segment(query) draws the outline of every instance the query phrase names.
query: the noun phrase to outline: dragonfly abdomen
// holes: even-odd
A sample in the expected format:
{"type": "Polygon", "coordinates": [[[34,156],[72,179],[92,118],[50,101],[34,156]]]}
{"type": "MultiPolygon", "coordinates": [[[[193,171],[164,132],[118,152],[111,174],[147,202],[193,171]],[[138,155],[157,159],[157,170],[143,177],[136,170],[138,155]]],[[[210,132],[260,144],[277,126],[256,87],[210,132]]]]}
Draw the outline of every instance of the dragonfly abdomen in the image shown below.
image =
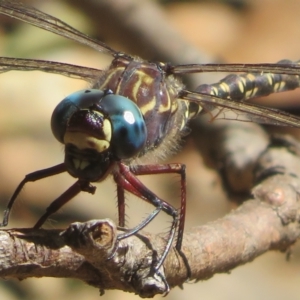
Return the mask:
{"type": "MultiPolygon", "coordinates": [[[[276,93],[294,89],[300,87],[299,80],[299,75],[291,75],[267,73],[263,74],[251,73],[246,74],[240,74],[242,75],[232,74],[228,75],[217,83],[209,85],[207,84],[200,85],[196,90],[197,92],[207,94],[213,95],[221,98],[226,99],[237,101],[244,101],[255,97],[266,96],[272,93],[276,93]]],[[[277,63],[280,64],[290,64],[294,62],[287,60],[282,60],[277,63]]]]}

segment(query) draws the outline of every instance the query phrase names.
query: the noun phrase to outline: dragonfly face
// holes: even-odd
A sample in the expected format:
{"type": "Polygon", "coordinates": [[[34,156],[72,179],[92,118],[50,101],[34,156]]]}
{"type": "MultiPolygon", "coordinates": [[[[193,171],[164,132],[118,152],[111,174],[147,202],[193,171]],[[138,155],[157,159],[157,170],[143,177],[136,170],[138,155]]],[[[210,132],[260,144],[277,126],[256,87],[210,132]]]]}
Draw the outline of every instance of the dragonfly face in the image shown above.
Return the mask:
{"type": "MultiPolygon", "coordinates": [[[[92,39],[61,21],[53,17],[15,1],[0,0],[0,12],[46,30],[110,54],[114,59],[107,71],[60,63],[34,60],[0,57],[0,71],[21,70],[39,70],[82,79],[93,83],[92,88],[73,93],[58,104],[52,115],[51,124],[53,133],[57,140],[65,145],[65,159],[63,163],[53,167],[28,174],[18,187],[6,209],[2,226],[6,226],[11,208],[20,191],[26,183],[68,171],[73,177],[78,178],[77,182],[55,200],[34,227],[39,228],[47,218],[81,191],[93,193],[95,189],[89,182],[100,181],[111,172],[117,185],[119,226],[125,227],[125,190],[154,205],[154,210],[142,223],[120,235],[119,239],[125,238],[143,229],[159,212],[163,211],[173,218],[166,245],[152,268],[163,278],[159,271],[175,239],[177,233],[176,248],[180,254],[184,228],[186,202],[185,167],[181,164],[157,164],[145,165],[136,163],[152,153],[165,155],[172,147],[177,148],[176,143],[184,133],[187,122],[203,110],[210,113],[212,119],[225,118],[227,112],[234,112],[237,120],[247,120],[278,125],[300,127],[300,118],[279,111],[260,107],[244,101],[249,98],[299,87],[299,79],[300,67],[298,62],[285,61],[275,64],[237,65],[184,65],[174,66],[162,63],[150,63],[116,51],[103,43],[92,39]],[[145,187],[136,176],[140,175],[174,173],[181,175],[181,203],[179,211],[145,187]],[[222,81],[213,85],[201,85],[194,91],[186,90],[176,77],[183,74],[214,71],[235,72],[246,72],[251,74],[226,78],[222,81]]],[[[188,276],[190,268],[186,264],[188,276]]],[[[166,286],[168,292],[168,285],[165,280],[166,286]]]]}
{"type": "Polygon", "coordinates": [[[87,89],[73,93],[60,102],[53,112],[51,120],[52,131],[57,140],[65,145],[65,162],[68,172],[74,177],[93,182],[102,180],[112,167],[115,161],[131,158],[135,156],[143,149],[147,136],[147,129],[142,115],[139,109],[135,103],[127,98],[119,95],[115,95],[108,91],[104,92],[100,90],[91,89],[87,89]]]}

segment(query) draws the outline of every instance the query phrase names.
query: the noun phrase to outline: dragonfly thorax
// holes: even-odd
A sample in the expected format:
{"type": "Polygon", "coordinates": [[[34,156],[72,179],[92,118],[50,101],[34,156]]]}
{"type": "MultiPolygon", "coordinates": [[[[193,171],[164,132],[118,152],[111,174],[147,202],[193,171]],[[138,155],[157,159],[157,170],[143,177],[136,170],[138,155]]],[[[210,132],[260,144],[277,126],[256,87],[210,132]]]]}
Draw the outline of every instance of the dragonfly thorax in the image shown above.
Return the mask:
{"type": "Polygon", "coordinates": [[[182,87],[181,81],[165,71],[166,65],[162,63],[154,63],[143,61],[137,58],[128,59],[121,56],[116,56],[107,70],[102,75],[98,82],[94,83],[94,87],[103,90],[107,89],[111,90],[116,94],[121,95],[130,99],[137,104],[143,116],[147,130],[147,137],[146,144],[143,151],[140,156],[144,163],[153,157],[157,160],[168,156],[177,150],[179,140],[184,133],[183,130],[187,122],[186,112],[189,108],[184,101],[177,101],[178,94],[182,87]]]}

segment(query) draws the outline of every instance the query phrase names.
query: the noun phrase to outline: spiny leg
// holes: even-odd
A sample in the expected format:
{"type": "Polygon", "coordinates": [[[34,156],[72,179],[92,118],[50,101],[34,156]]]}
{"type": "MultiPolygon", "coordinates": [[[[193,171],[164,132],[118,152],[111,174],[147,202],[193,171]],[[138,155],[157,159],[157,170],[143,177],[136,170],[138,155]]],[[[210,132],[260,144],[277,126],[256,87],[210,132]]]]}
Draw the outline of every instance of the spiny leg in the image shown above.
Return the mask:
{"type": "Polygon", "coordinates": [[[45,214],[40,218],[33,228],[40,228],[49,217],[51,215],[58,211],[59,209],[78,194],[79,192],[84,191],[94,194],[96,188],[89,183],[89,182],[79,180],[76,182],[67,190],[51,203],[46,210],[45,214]]]}
{"type": "Polygon", "coordinates": [[[179,219],[177,238],[175,247],[178,252],[182,258],[187,269],[187,278],[191,278],[191,270],[185,255],[184,254],[181,249],[184,229],[185,222],[186,204],[186,174],[185,170],[186,168],[184,164],[177,164],[172,164],[148,165],[138,165],[130,166],[130,170],[136,175],[162,174],[166,174],[175,173],[180,175],[181,179],[180,181],[181,185],[181,199],[179,219]]]}
{"type": "MultiPolygon", "coordinates": [[[[159,276],[165,284],[166,288],[166,295],[170,289],[167,281],[165,277],[159,270],[167,255],[168,254],[174,240],[178,223],[178,213],[176,209],[164,201],[159,198],[142,184],[129,169],[126,165],[119,162],[120,172],[114,174],[114,178],[117,184],[122,186],[126,190],[134,194],[140,198],[154,205],[156,208],[152,213],[137,226],[123,234],[119,235],[117,241],[128,237],[136,233],[142,229],[152,221],[156,217],[158,213],[162,210],[173,217],[173,221],[172,224],[164,251],[160,258],[153,267],[152,271],[159,276]]],[[[113,257],[115,253],[114,254],[110,257],[113,257]]]]}
{"type": "Polygon", "coordinates": [[[186,204],[186,175],[185,170],[186,168],[184,164],[177,164],[169,164],[147,165],[138,165],[130,166],[130,171],[136,175],[143,175],[164,174],[168,174],[175,173],[181,175],[181,199],[180,210],[178,230],[178,234],[176,244],[176,250],[180,251],[182,243],[185,222],[186,204]]]}
{"type": "MultiPolygon", "coordinates": [[[[124,191],[125,190],[148,202],[152,204],[152,202],[136,189],[134,185],[127,180],[121,173],[118,173],[114,174],[114,179],[118,186],[118,190],[124,191]]],[[[128,237],[131,236],[139,231],[149,224],[155,217],[160,211],[163,208],[159,205],[151,214],[138,225],[133,228],[130,230],[128,230],[124,233],[119,235],[118,238],[120,240],[128,237]]],[[[143,185],[141,182],[139,184],[143,185]]],[[[146,186],[145,189],[147,189],[146,186]]],[[[155,194],[154,197],[156,197],[155,194]]]]}
{"type": "Polygon", "coordinates": [[[125,227],[125,195],[123,186],[117,185],[117,191],[118,209],[118,225],[121,227],[125,227]]]}
{"type": "Polygon", "coordinates": [[[25,177],[20,183],[11,198],[4,212],[3,220],[1,224],[0,222],[0,227],[4,227],[7,226],[11,209],[12,208],[17,197],[26,183],[28,182],[32,182],[48,177],[62,173],[66,171],[66,168],[64,163],[57,165],[50,168],[39,170],[32,173],[26,175],[25,177]]]}
{"type": "Polygon", "coordinates": [[[122,185],[125,189],[146,201],[154,205],[156,208],[142,223],[128,232],[124,233],[121,238],[127,237],[137,232],[143,228],[162,210],[174,218],[165,250],[155,268],[155,270],[158,270],[162,264],[170,249],[175,236],[177,226],[179,220],[179,229],[178,238],[176,244],[176,248],[181,251],[182,237],[184,226],[184,222],[186,203],[185,173],[185,166],[180,164],[160,165],[150,165],[132,166],[128,167],[123,164],[119,164],[120,170],[120,174],[115,175],[115,179],[118,184],[122,185]],[[181,174],[181,191],[182,195],[181,206],[181,211],[178,219],[178,211],[172,206],[158,197],[147,188],[137,179],[135,175],[158,174],[165,174],[167,173],[177,173],[181,174]]]}

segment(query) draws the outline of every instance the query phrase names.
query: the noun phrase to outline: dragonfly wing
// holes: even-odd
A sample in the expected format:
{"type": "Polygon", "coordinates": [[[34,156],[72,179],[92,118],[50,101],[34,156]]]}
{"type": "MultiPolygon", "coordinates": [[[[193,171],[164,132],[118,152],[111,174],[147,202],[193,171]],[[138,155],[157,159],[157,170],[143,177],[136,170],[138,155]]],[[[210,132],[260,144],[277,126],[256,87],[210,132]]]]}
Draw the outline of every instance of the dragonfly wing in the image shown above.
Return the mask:
{"type": "Polygon", "coordinates": [[[300,66],[299,62],[294,62],[286,60],[281,61],[277,63],[248,64],[191,64],[171,66],[167,66],[167,72],[174,74],[188,74],[193,73],[216,72],[235,72],[256,73],[261,74],[270,73],[279,74],[296,75],[300,75],[300,66]]]}
{"type": "Polygon", "coordinates": [[[183,90],[180,94],[180,99],[187,100],[190,102],[195,103],[201,107],[203,111],[209,113],[211,117],[211,121],[218,119],[228,119],[233,120],[253,122],[265,124],[285,126],[300,128],[300,117],[295,116],[279,110],[275,109],[268,108],[251,103],[247,102],[239,102],[228,99],[225,99],[210,95],[193,92],[187,90],[183,90]]]}
{"type": "Polygon", "coordinates": [[[102,51],[110,53],[112,55],[116,55],[117,52],[104,43],[93,39],[84,34],[70,26],[64,22],[54,17],[40,11],[32,7],[26,6],[20,2],[14,1],[4,0],[0,0],[0,14],[4,14],[28,23],[35,26],[56,34],[80,43],[88,46],[98,51],[102,51]]]}
{"type": "Polygon", "coordinates": [[[85,67],[70,64],[48,61],[43,60],[27,59],[14,58],[4,57],[0,57],[0,73],[16,70],[14,71],[40,71],[49,73],[58,74],[69,77],[84,80],[88,82],[91,82],[97,78],[102,75],[102,70],[85,67]]]}

